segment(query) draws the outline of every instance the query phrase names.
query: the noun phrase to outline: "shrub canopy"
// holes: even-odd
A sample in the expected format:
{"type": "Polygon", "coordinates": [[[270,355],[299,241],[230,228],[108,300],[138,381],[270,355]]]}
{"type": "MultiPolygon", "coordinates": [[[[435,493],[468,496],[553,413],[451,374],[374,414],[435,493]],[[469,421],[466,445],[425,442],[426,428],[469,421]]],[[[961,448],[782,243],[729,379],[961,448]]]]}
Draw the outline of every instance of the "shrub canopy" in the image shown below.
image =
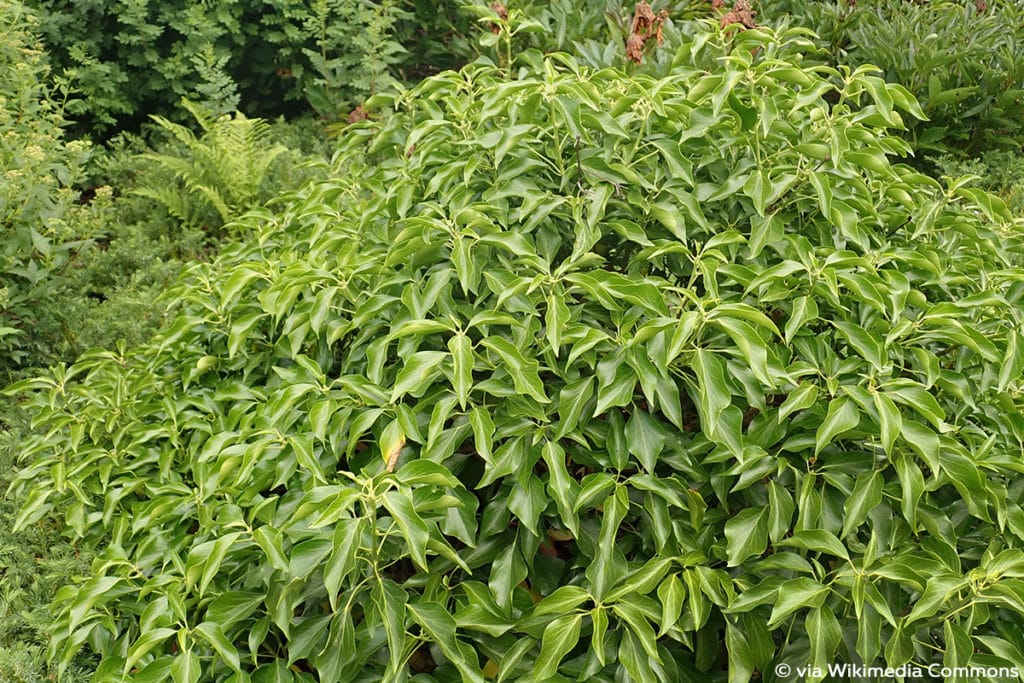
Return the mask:
{"type": "Polygon", "coordinates": [[[181,312],[160,340],[128,353],[99,352],[18,388],[34,395],[40,430],[21,484],[33,488],[21,526],[60,506],[70,529],[102,548],[91,576],[61,591],[54,649],[65,661],[84,644],[103,656],[99,677],[184,681],[503,680],[684,681],[703,672],[741,682],[779,662],[931,663],[1011,666],[1024,660],[1024,511],[1021,507],[1024,431],[1021,242],[1005,205],[959,180],[941,184],[898,162],[909,148],[891,132],[921,111],[907,92],[868,71],[804,66],[804,33],[709,28],[679,50],[665,77],[585,70],[566,55],[521,54],[512,72],[480,62],[428,79],[411,91],[372,103],[394,113],[352,127],[335,160],[335,174],[241,220],[252,239],[193,269],[175,293],[181,312]]]}

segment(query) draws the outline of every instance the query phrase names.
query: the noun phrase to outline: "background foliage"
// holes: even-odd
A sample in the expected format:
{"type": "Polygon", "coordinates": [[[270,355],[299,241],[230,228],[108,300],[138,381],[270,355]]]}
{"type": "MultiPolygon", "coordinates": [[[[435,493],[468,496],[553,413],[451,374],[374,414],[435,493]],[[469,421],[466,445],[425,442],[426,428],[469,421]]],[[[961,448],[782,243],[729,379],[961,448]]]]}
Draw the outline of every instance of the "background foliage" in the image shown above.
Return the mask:
{"type": "Polygon", "coordinates": [[[805,0],[765,0],[762,13],[773,23],[790,11],[792,21],[814,28],[830,51],[831,64],[874,65],[882,68],[888,81],[903,84],[917,96],[928,119],[924,122],[910,122],[912,138],[920,151],[966,151],[973,154],[990,148],[1007,147],[1019,150],[1024,125],[1024,6],[1012,0],[971,1],[937,0],[918,2],[911,0],[875,0],[814,2],[805,0]]]}
{"type": "Polygon", "coordinates": [[[97,552],[89,575],[60,590],[53,652],[66,663],[83,645],[102,656],[99,680],[360,680],[683,680],[701,673],[743,682],[779,661],[1018,666],[1024,661],[1024,513],[1019,504],[1023,432],[1020,226],[1000,199],[953,179],[942,184],[900,162],[911,147],[895,134],[924,113],[910,93],[869,70],[825,67],[803,31],[723,30],[710,22],[677,50],[664,77],[587,68],[569,56],[526,51],[513,63],[475,64],[370,103],[393,114],[349,129],[331,177],[280,199],[277,214],[251,213],[241,219],[253,238],[226,249],[214,264],[197,263],[172,296],[180,311],[157,339],[132,351],[96,351],[12,390],[32,394],[37,432],[24,449],[31,465],[19,476],[30,495],[17,523],[30,527],[56,506],[72,531],[97,552]]]}
{"type": "Polygon", "coordinates": [[[0,185],[0,350],[4,371],[25,363],[52,360],[62,337],[55,291],[59,280],[78,250],[83,249],[100,228],[105,202],[84,205],[75,186],[90,155],[89,143],[65,140],[63,133],[64,118],[59,95],[47,81],[47,63],[31,32],[36,19],[18,4],[5,1],[0,6],[0,137],[0,168],[3,175],[0,185]]]}
{"type": "Polygon", "coordinates": [[[402,42],[440,34],[451,11],[446,3],[370,2],[366,0],[229,0],[213,3],[159,0],[35,0],[30,4],[41,12],[40,30],[48,44],[59,76],[74,87],[79,96],[69,102],[69,112],[89,130],[102,133],[121,127],[137,126],[149,114],[171,115],[182,96],[198,102],[218,115],[240,108],[251,115],[294,114],[309,105],[328,119],[344,115],[366,96],[395,81],[393,74],[406,57],[438,56],[438,49],[408,52],[402,42]]]}

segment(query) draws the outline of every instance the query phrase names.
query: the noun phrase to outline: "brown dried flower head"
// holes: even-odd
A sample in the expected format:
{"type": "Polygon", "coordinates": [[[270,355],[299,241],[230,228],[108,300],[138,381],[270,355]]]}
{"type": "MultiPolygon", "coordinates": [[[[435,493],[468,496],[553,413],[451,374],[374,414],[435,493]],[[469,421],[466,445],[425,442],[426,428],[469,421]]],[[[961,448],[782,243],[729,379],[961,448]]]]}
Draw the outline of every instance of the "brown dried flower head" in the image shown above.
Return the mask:
{"type": "Polygon", "coordinates": [[[645,0],[641,0],[635,6],[633,18],[629,36],[626,41],[626,47],[627,57],[632,61],[639,64],[642,60],[643,52],[649,42],[653,40],[657,44],[663,43],[662,25],[668,18],[667,10],[662,10],[656,14],[645,0]]]}
{"type": "Polygon", "coordinates": [[[740,24],[746,28],[756,28],[757,24],[754,18],[756,14],[747,0],[737,0],[732,10],[724,15],[720,18],[720,26],[723,28],[732,24],[740,24]]]}
{"type": "Polygon", "coordinates": [[[347,123],[352,124],[367,119],[369,115],[362,105],[359,105],[350,112],[347,118],[347,123]]]}
{"type": "MultiPolygon", "coordinates": [[[[491,3],[490,8],[495,11],[501,21],[507,22],[508,18],[508,9],[500,2],[496,1],[491,3]]],[[[493,34],[499,34],[501,29],[499,25],[491,22],[490,29],[493,34]]]]}

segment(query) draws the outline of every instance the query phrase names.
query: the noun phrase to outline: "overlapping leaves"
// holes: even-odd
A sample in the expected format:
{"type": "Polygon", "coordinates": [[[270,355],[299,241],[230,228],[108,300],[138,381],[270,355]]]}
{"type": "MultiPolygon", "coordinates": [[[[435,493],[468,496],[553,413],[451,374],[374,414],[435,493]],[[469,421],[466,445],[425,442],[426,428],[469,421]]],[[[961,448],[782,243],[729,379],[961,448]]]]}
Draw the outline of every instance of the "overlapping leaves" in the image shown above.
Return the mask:
{"type": "Polygon", "coordinates": [[[279,214],[248,217],[260,238],[192,271],[177,293],[182,312],[160,341],[123,357],[97,352],[69,369],[21,385],[36,395],[39,431],[22,482],[35,488],[20,523],[30,524],[54,504],[67,505],[68,527],[106,548],[89,578],[64,591],[53,650],[66,658],[85,643],[103,655],[100,679],[275,681],[403,680],[420,671],[438,680],[682,680],[705,671],[744,681],[781,660],[1015,665],[1022,657],[1024,514],[1018,502],[1023,442],[1020,242],[1000,201],[957,183],[940,184],[897,162],[906,144],[887,133],[920,110],[906,92],[863,70],[851,73],[801,66],[802,35],[714,31],[681,48],[666,79],[581,70],[570,57],[522,55],[517,78],[482,64],[434,77],[407,94],[375,103],[395,110],[385,123],[354,128],[338,157],[336,177],[282,200],[279,214]]]}

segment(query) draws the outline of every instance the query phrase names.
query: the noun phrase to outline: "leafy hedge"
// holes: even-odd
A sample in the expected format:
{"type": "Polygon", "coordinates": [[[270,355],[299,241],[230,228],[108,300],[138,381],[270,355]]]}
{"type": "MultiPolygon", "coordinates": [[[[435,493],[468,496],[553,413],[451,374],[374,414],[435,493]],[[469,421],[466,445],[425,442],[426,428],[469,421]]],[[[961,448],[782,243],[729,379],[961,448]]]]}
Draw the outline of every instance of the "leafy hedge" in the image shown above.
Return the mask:
{"type": "Polygon", "coordinates": [[[174,681],[597,680],[773,679],[773,663],[849,662],[1024,667],[1024,511],[1021,506],[1024,435],[1021,238],[1002,202],[955,180],[942,185],[898,161],[909,149],[893,131],[921,110],[907,92],[870,72],[804,65],[810,43],[801,32],[737,31],[707,24],[663,78],[584,69],[566,55],[520,54],[514,72],[480,63],[432,78],[389,101],[394,115],[352,127],[336,159],[336,176],[281,199],[280,214],[251,213],[234,227],[254,236],[210,264],[197,264],[175,293],[181,313],[159,340],[129,353],[98,352],[14,389],[32,395],[39,435],[25,446],[29,500],[17,523],[25,527],[53,508],[65,510],[68,529],[100,549],[90,575],[61,590],[52,651],[65,662],[84,645],[102,655],[99,680],[174,681]]]}

